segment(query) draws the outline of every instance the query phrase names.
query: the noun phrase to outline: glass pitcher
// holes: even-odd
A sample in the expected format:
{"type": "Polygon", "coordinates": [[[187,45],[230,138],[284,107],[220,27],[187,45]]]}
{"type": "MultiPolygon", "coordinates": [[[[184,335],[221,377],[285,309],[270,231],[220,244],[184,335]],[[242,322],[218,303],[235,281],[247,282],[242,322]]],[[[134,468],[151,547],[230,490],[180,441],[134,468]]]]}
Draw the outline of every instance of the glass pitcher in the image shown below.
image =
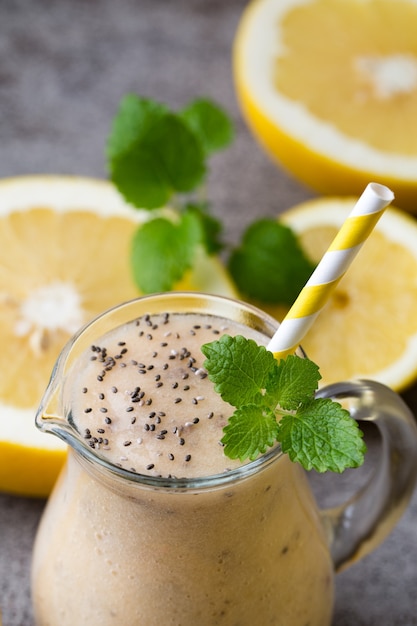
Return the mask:
{"type": "Polygon", "coordinates": [[[69,406],[75,377],[80,376],[79,359],[85,349],[114,328],[146,314],[189,313],[216,315],[262,333],[266,344],[277,328],[277,321],[255,308],[240,302],[205,294],[173,293],[142,297],[106,312],[85,327],[69,342],[58,360],[36,418],[39,429],[54,434],[69,444],[68,458],[47,505],[38,532],[33,556],[32,589],[36,626],[158,626],[162,624],[177,626],[251,626],[255,624],[283,626],[330,626],[332,618],[334,573],[374,549],[389,533],[408,503],[417,475],[417,430],[415,420],[399,396],[383,385],[368,381],[342,382],[319,390],[318,396],[335,398],[347,405],[354,419],[373,422],[380,431],[382,443],[377,466],[367,485],[345,504],[330,510],[319,510],[303,470],[275,447],[256,460],[219,474],[194,478],[169,478],[140,474],[111,463],[95,451],[77,429],[69,406]]]}

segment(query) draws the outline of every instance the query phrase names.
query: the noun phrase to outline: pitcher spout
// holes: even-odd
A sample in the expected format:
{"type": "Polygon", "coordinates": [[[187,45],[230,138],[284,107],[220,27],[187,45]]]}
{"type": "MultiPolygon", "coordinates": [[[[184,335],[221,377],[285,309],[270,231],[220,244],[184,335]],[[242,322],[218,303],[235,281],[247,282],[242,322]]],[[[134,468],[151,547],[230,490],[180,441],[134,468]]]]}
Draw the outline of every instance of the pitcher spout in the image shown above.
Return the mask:
{"type": "Polygon", "coordinates": [[[70,443],[74,435],[71,427],[60,409],[60,404],[58,396],[58,389],[53,393],[49,394],[49,388],[48,388],[40,405],[37,411],[35,419],[35,423],[38,429],[42,432],[52,434],[58,437],[67,443],[70,443]]]}
{"type": "Polygon", "coordinates": [[[66,443],[73,446],[74,438],[78,438],[78,434],[68,419],[63,398],[64,381],[65,379],[62,375],[62,370],[64,366],[65,354],[66,350],[64,350],[57,362],[52,373],[48,386],[43,396],[35,417],[35,422],[36,426],[41,432],[55,435],[66,443]]]}

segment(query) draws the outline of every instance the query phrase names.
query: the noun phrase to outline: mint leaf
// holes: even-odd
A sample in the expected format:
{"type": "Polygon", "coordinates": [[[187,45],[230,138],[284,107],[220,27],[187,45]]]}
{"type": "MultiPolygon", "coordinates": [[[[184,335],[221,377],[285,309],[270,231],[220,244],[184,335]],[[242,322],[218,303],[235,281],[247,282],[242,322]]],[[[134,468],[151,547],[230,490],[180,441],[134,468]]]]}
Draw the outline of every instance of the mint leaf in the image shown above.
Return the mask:
{"type": "Polygon", "coordinates": [[[314,269],[314,265],[307,259],[291,229],[273,219],[264,218],[253,222],[244,233],[241,245],[233,251],[229,260],[229,269],[240,292],[248,297],[265,302],[291,305],[297,296],[314,269]]]}
{"type": "Polygon", "coordinates": [[[320,473],[328,470],[340,473],[348,467],[357,467],[363,463],[366,448],[356,421],[351,418],[349,412],[341,407],[341,405],[329,399],[315,399],[302,406],[295,415],[286,415],[280,420],[278,439],[281,443],[282,451],[288,453],[291,460],[301,463],[306,470],[314,469],[320,473]]]}
{"type": "Polygon", "coordinates": [[[192,190],[203,180],[206,171],[203,149],[199,139],[190,127],[180,116],[170,112],[165,106],[136,96],[132,94],[122,100],[119,110],[114,120],[107,145],[108,164],[111,178],[127,201],[137,207],[153,209],[165,205],[174,192],[184,192],[192,190]]]}
{"type": "Polygon", "coordinates": [[[234,459],[238,458],[242,461],[248,458],[252,460],[266,451],[267,447],[271,447],[276,441],[278,430],[278,425],[273,411],[265,407],[261,407],[251,404],[237,409],[230,419],[228,424],[224,429],[224,436],[221,441],[225,447],[225,454],[230,458],[234,459]]]}
{"type": "Polygon", "coordinates": [[[295,355],[289,355],[286,359],[279,362],[271,373],[266,386],[267,395],[271,397],[270,403],[275,407],[279,404],[282,409],[287,410],[296,410],[301,404],[310,400],[318,388],[318,383],[321,378],[318,367],[315,363],[308,359],[299,357],[295,355]]]}
{"type": "Polygon", "coordinates": [[[186,270],[192,267],[196,247],[200,242],[202,237],[201,226],[197,217],[191,212],[184,212],[176,223],[164,218],[156,218],[141,225],[134,235],[131,254],[134,280],[143,293],[150,293],[171,290],[177,281],[182,278],[186,270]]]}
{"type": "Polygon", "coordinates": [[[231,458],[253,459],[276,442],[280,442],[282,451],[288,454],[291,460],[298,462],[307,470],[314,469],[320,472],[328,470],[340,472],[346,468],[359,466],[364,460],[365,446],[357,424],[340,404],[330,399],[315,399],[320,374],[317,365],[307,359],[291,355],[278,363],[266,348],[258,345],[252,340],[240,336],[232,337],[224,334],[220,340],[204,345],[202,350],[207,359],[204,364],[210,379],[214,382],[216,391],[236,409],[225,428],[222,442],[225,446],[225,454],[231,458]]]}
{"type": "Polygon", "coordinates": [[[221,107],[208,99],[201,98],[195,100],[179,113],[199,138],[204,151],[206,155],[210,154],[225,147],[232,142],[234,132],[233,127],[229,117],[221,107]]]}
{"type": "Polygon", "coordinates": [[[275,360],[272,353],[267,351],[265,347],[259,346],[252,340],[239,335],[234,337],[223,335],[219,340],[202,346],[201,350],[207,358],[203,365],[207,369],[210,380],[215,383],[215,389],[225,401],[236,407],[240,407],[256,401],[260,401],[269,377],[269,373],[275,366],[275,360]]]}

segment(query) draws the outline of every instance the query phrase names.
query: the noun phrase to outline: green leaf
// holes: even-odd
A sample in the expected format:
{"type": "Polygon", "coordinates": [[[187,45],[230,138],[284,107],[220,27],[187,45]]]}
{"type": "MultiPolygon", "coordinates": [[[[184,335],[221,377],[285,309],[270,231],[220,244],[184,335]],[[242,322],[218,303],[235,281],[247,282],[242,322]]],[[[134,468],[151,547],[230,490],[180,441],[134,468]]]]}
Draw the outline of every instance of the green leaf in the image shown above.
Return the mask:
{"type": "Polygon", "coordinates": [[[149,221],[139,227],[134,236],[132,247],[132,263],[135,282],[143,293],[150,293],[171,290],[177,281],[181,279],[188,268],[192,267],[196,247],[202,240],[201,226],[197,217],[190,212],[183,213],[177,224],[161,217],[149,221]]]}
{"type": "Polygon", "coordinates": [[[180,114],[194,132],[198,136],[204,151],[206,155],[210,154],[225,147],[231,143],[234,135],[234,130],[230,118],[220,106],[208,99],[201,98],[195,100],[182,110],[180,114]]]}
{"type": "Polygon", "coordinates": [[[248,458],[252,460],[264,452],[275,443],[277,435],[278,427],[274,413],[269,409],[265,407],[260,407],[252,404],[237,409],[230,419],[228,424],[224,429],[224,435],[221,441],[225,446],[225,454],[230,458],[234,459],[238,458],[242,461],[248,458]]]}
{"type": "Polygon", "coordinates": [[[301,407],[295,415],[285,415],[279,423],[278,439],[281,443],[282,451],[288,453],[291,460],[298,462],[307,470],[314,469],[319,472],[327,471],[340,472],[349,467],[357,467],[363,463],[366,448],[356,421],[351,418],[348,412],[337,403],[329,399],[312,400],[301,407]]]}
{"type": "Polygon", "coordinates": [[[203,179],[206,173],[204,154],[200,141],[188,124],[178,115],[172,113],[164,106],[149,100],[142,99],[134,95],[130,95],[122,100],[119,110],[114,120],[107,145],[107,153],[111,178],[127,201],[137,207],[153,209],[165,205],[174,192],[185,192],[194,189],[203,179]]]}
{"type": "Polygon", "coordinates": [[[253,459],[277,441],[281,443],[282,451],[288,454],[292,460],[299,463],[306,469],[315,469],[320,472],[328,470],[340,472],[349,467],[356,467],[363,463],[365,448],[358,425],[340,404],[329,399],[314,399],[320,375],[317,365],[310,360],[291,355],[278,363],[270,352],[252,340],[239,336],[223,335],[220,340],[204,345],[202,350],[207,359],[204,364],[210,378],[223,399],[237,408],[224,430],[225,453],[229,458],[253,459]]]}
{"type": "Polygon", "coordinates": [[[313,264],[307,259],[291,229],[275,220],[265,218],[253,222],[248,228],[244,234],[241,245],[233,251],[229,260],[229,269],[240,292],[250,298],[265,302],[291,305],[310,276],[314,268],[313,264]]]}
{"type": "Polygon", "coordinates": [[[285,410],[296,410],[301,404],[310,400],[318,388],[318,383],[321,378],[318,366],[310,360],[306,358],[302,358],[295,355],[289,355],[286,359],[279,362],[271,373],[266,386],[267,396],[271,398],[269,402],[274,408],[278,405],[285,410]]]}
{"type": "Polygon", "coordinates": [[[207,369],[209,378],[215,383],[215,389],[225,401],[236,407],[240,407],[252,403],[256,400],[260,401],[269,377],[269,372],[274,368],[275,360],[271,352],[267,351],[265,347],[259,346],[252,340],[239,335],[234,337],[223,335],[220,340],[203,345],[201,349],[207,359],[203,365],[207,369]]]}

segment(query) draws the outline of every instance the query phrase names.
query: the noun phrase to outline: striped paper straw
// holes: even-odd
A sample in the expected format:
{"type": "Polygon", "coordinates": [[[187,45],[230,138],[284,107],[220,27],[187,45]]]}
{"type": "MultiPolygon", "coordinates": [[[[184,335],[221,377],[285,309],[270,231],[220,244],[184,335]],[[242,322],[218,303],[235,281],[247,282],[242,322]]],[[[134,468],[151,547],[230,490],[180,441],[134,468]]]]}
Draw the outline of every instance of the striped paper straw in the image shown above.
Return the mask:
{"type": "Polygon", "coordinates": [[[282,358],[295,349],[309,329],[321,311],[333,290],[340,280],[372,231],[385,209],[394,197],[393,192],[385,186],[375,183],[369,183],[320,262],[267,346],[269,350],[273,352],[277,358],[282,358]]]}

